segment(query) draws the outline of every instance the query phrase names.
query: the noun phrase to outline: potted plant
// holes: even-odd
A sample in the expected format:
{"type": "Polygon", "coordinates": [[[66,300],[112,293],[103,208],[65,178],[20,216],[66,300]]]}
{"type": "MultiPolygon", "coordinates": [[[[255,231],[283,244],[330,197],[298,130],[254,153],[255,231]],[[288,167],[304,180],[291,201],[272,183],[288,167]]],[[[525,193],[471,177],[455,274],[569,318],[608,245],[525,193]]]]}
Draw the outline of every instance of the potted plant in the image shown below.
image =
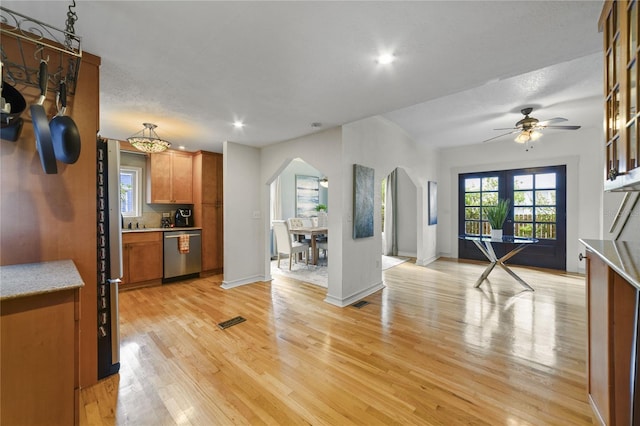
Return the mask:
{"type": "Polygon", "coordinates": [[[493,206],[486,207],[485,211],[487,219],[491,227],[491,239],[502,239],[502,232],[503,225],[506,219],[509,212],[510,203],[510,199],[499,199],[497,204],[493,206]]]}
{"type": "Polygon", "coordinates": [[[317,213],[317,225],[321,227],[326,227],[327,225],[327,206],[324,204],[318,204],[315,209],[316,209],[317,213]]]}

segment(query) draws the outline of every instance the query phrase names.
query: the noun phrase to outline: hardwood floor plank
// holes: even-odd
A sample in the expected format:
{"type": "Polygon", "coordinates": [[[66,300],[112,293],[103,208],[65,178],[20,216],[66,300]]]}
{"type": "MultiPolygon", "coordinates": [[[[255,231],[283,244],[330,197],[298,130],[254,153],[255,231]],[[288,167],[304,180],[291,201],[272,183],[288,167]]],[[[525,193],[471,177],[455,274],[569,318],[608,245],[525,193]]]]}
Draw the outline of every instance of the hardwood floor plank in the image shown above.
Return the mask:
{"type": "Polygon", "coordinates": [[[478,290],[472,286],[486,265],[482,263],[441,259],[423,268],[407,261],[382,273],[386,288],[366,298],[369,304],[359,309],[352,307],[339,308],[324,302],[326,289],[287,278],[226,290],[220,289],[221,275],[166,285],[132,290],[120,293],[121,344],[121,372],[81,392],[81,424],[140,425],[214,424],[321,425],[377,424],[578,425],[595,424],[586,394],[586,334],[585,283],[584,276],[517,267],[512,268],[537,290],[526,293],[506,272],[496,270],[478,290]],[[242,315],[246,321],[221,331],[217,323],[242,315]]]}

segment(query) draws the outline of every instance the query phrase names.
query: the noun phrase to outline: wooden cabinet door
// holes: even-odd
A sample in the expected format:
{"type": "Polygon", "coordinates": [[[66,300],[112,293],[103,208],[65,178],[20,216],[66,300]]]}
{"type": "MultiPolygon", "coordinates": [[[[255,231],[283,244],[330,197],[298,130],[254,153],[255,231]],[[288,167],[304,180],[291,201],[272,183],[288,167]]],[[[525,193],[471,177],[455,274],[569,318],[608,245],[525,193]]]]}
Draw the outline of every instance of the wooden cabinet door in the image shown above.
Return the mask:
{"type": "Polygon", "coordinates": [[[192,154],[173,152],[164,152],[166,153],[151,154],[147,162],[148,166],[147,187],[147,202],[161,204],[189,204],[193,203],[193,173],[192,154]]]}
{"type": "Polygon", "coordinates": [[[190,154],[172,153],[172,178],[171,183],[172,193],[171,202],[181,204],[193,204],[193,178],[192,157],[190,154]]]}
{"type": "Polygon", "coordinates": [[[203,225],[202,226],[202,271],[219,270],[223,269],[223,210],[221,205],[213,204],[206,204],[202,206],[203,225]]]}
{"type": "Polygon", "coordinates": [[[129,245],[129,275],[131,283],[147,281],[162,278],[163,272],[163,249],[161,241],[160,243],[134,243],[129,245]]]}
{"type": "Polygon", "coordinates": [[[163,232],[136,232],[134,233],[124,233],[122,237],[123,243],[123,287],[136,283],[163,278],[163,232]]]}
{"type": "Polygon", "coordinates": [[[148,174],[147,179],[149,183],[147,189],[147,199],[149,203],[172,203],[172,156],[168,153],[150,154],[147,163],[148,164],[147,171],[148,174]]]}
{"type": "Polygon", "coordinates": [[[201,182],[202,202],[204,204],[212,204],[222,201],[222,155],[217,153],[201,152],[202,159],[201,174],[199,178],[201,182]]]}

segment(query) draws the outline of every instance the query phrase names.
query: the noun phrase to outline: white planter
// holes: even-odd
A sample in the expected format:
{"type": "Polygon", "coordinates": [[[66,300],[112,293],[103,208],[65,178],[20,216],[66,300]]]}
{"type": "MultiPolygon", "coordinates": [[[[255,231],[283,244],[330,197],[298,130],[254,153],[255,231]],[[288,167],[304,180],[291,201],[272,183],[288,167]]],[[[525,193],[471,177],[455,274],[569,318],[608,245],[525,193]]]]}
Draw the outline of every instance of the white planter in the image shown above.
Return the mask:
{"type": "Polygon", "coordinates": [[[491,229],[490,233],[491,239],[496,240],[502,240],[503,234],[503,230],[501,229],[491,229]]]}

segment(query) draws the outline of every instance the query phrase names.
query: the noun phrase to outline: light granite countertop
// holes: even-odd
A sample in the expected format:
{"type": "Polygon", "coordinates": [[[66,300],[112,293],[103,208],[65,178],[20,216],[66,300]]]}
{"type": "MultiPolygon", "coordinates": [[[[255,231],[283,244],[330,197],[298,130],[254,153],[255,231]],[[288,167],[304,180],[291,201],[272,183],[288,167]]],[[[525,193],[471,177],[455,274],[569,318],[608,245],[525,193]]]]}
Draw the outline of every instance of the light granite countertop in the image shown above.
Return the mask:
{"type": "Polygon", "coordinates": [[[133,229],[125,228],[122,229],[122,233],[151,232],[163,232],[182,231],[197,230],[201,230],[203,227],[175,227],[171,228],[138,228],[140,229],[132,228],[133,229]]]}
{"type": "Polygon", "coordinates": [[[4,300],[78,288],[83,287],[84,283],[72,259],[56,261],[0,266],[0,300],[4,300]]]}
{"type": "Polygon", "coordinates": [[[580,239],[579,241],[598,256],[616,272],[631,284],[640,290],[640,242],[602,240],[580,239]]]}

